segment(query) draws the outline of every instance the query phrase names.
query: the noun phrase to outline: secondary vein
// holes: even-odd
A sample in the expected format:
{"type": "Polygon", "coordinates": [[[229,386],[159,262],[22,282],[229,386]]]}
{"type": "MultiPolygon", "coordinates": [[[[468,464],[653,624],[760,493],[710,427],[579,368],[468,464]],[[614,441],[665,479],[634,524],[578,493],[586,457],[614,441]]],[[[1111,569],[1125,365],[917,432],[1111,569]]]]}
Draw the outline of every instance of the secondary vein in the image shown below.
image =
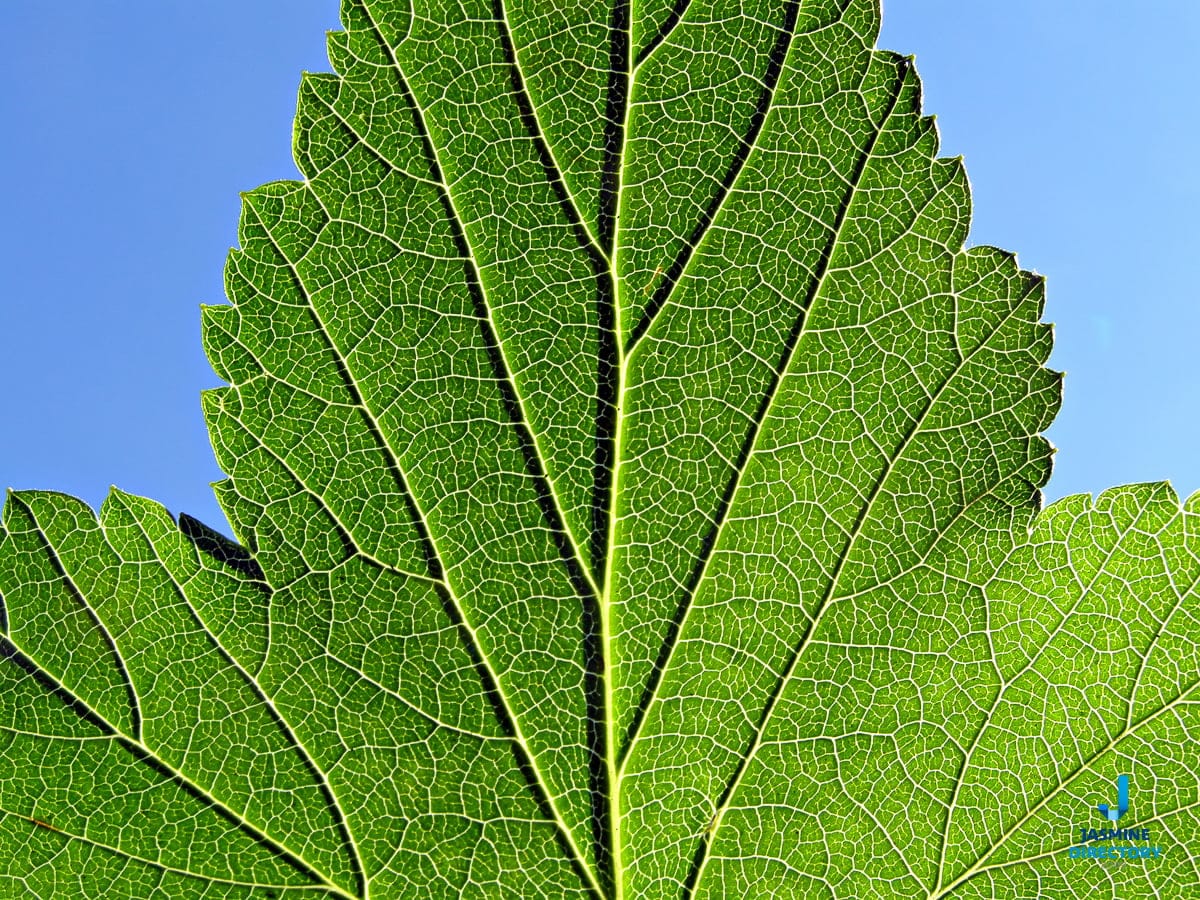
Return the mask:
{"type": "Polygon", "coordinates": [[[631,355],[672,297],[686,269],[712,224],[732,193],[756,144],[771,108],[789,48],[796,35],[795,31],[800,4],[799,0],[789,0],[785,8],[784,20],[770,54],[761,92],[748,128],[731,160],[716,192],[660,281],[641,317],[631,330],[625,352],[631,355]]]}
{"type": "MultiPolygon", "coordinates": [[[[867,521],[874,504],[915,438],[948,387],[976,354],[981,351],[1023,305],[1028,296],[1028,292],[1015,301],[1010,309],[993,327],[988,337],[979,343],[971,353],[960,359],[934,392],[876,480],[866,501],[861,508],[844,550],[839,556],[835,570],[810,622],[768,701],[748,749],[727,787],[719,807],[720,815],[728,808],[762,743],[770,721],[807,648],[812,642],[824,612],[829,609],[835,599],[840,578],[867,521]]],[[[707,866],[714,835],[709,835],[703,843],[687,896],[692,898],[707,866]]],[[[899,88],[892,102],[892,110],[899,95],[899,88]]],[[[903,74],[899,80],[903,84],[903,74]]]]}
{"type": "MultiPolygon", "coordinates": [[[[191,603],[184,588],[165,564],[160,562],[160,566],[168,578],[177,597],[189,612],[193,620],[226,663],[237,672],[298,752],[304,765],[317,781],[317,787],[333,817],[350,860],[359,893],[365,897],[368,889],[368,878],[363,860],[343,806],[326,772],[317,762],[292,725],[278,708],[270,695],[225,646],[191,603]]],[[[157,548],[138,517],[133,516],[139,531],[147,544],[157,553],[157,548]]]]}
{"type": "Polygon", "coordinates": [[[349,365],[337,348],[329,328],[316,309],[293,261],[284,255],[281,247],[264,224],[264,228],[281,257],[289,267],[315,321],[328,343],[342,370],[346,387],[368,423],[374,437],[385,454],[403,492],[414,512],[413,518],[428,556],[435,569],[434,576],[443,582],[443,588],[458,619],[456,623],[468,638],[470,650],[484,670],[488,692],[498,698],[530,771],[536,775],[542,800],[551,811],[560,836],[576,856],[575,862],[592,880],[596,895],[602,896],[589,867],[574,841],[574,837],[558,808],[554,795],[540,770],[524,736],[514,710],[459,598],[446,577],[444,558],[427,525],[428,518],[415,495],[408,486],[399,457],[360,393],[349,365]]]}
{"type": "Polygon", "coordinates": [[[128,735],[114,725],[60,680],[44,668],[9,636],[0,636],[0,647],[7,647],[22,667],[35,672],[56,691],[67,698],[77,714],[105,732],[110,739],[118,743],[141,762],[149,765],[192,796],[206,804],[225,820],[266,846],[292,866],[323,886],[350,900],[358,900],[335,884],[301,855],[295,852],[218,799],[179,770],[165,762],[139,738],[128,735]]]}
{"type": "Polygon", "coordinates": [[[660,653],[661,664],[654,669],[646,692],[636,711],[623,748],[622,768],[639,738],[650,708],[657,700],[662,679],[674,656],[680,635],[693,607],[695,598],[702,585],[742,480],[757,449],[759,440],[783,380],[804,334],[810,308],[817,298],[827,274],[852,202],[872,152],[895,107],[903,82],[901,73],[889,105],[860,155],[853,177],[848,185],[808,295],[795,320],[780,358],[741,447],[732,475],[703,546],[703,552],[689,579],[685,596],[681,604],[682,613],[674,618],[678,623],[665,636],[666,653],[660,653]]]}
{"type": "Polygon", "coordinates": [[[81,606],[100,633],[113,656],[115,666],[120,674],[127,692],[131,716],[130,726],[133,738],[140,741],[142,736],[142,716],[140,700],[130,672],[112,634],[97,611],[88,599],[85,591],[81,589],[43,528],[31,506],[15,492],[10,492],[9,498],[24,507],[37,529],[37,535],[53,566],[71,594],[81,606]]]}
{"type": "Polygon", "coordinates": [[[571,531],[555,483],[540,461],[545,458],[518,387],[492,312],[493,305],[488,299],[474,249],[464,226],[464,219],[457,207],[422,107],[410,87],[394,50],[388,42],[371,14],[368,2],[363,2],[363,11],[381,47],[385,50],[403,95],[413,110],[413,117],[426,157],[434,171],[438,196],[446,212],[446,219],[462,252],[461,257],[471,276],[468,286],[480,306],[477,317],[490,349],[494,348],[498,358],[497,384],[503,392],[509,393],[520,416],[514,416],[513,425],[535,452],[526,455],[526,461],[534,470],[532,474],[544,485],[553,508],[550,524],[554,531],[566,537],[573,557],[571,561],[596,599],[601,593],[581,548],[581,543],[571,531]]]}

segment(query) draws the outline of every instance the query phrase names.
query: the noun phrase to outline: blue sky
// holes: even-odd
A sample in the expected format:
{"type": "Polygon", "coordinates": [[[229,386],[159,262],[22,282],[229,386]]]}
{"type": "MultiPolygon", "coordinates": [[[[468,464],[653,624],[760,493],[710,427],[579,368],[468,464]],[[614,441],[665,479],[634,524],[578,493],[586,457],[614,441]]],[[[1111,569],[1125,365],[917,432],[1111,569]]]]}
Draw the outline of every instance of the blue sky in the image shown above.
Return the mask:
{"type": "MultiPolygon", "coordinates": [[[[0,306],[0,361],[7,389],[0,394],[0,487],[61,489],[98,505],[112,483],[228,531],[208,483],[220,478],[202,421],[198,392],[219,385],[200,349],[198,305],[223,301],[221,272],[227,248],[235,243],[239,191],[296,174],[290,155],[291,122],[300,70],[327,71],[323,32],[336,26],[336,0],[124,0],[119,4],[66,0],[53,5],[19,4],[5,13],[11,39],[0,59],[5,140],[0,146],[0,269],[5,276],[0,306]]],[[[1196,303],[1200,232],[1195,214],[1200,198],[1200,95],[1195,90],[1200,2],[1165,0],[1143,7],[1113,0],[888,0],[881,46],[914,55],[925,84],[925,111],[937,115],[945,155],[964,154],[976,201],[971,240],[1017,250],[1021,264],[1050,278],[1046,319],[1057,324],[1053,366],[1068,371],[1064,409],[1049,435],[1059,448],[1049,498],[1129,482],[1169,478],[1184,495],[1200,488],[1200,304],[1196,303]]]]}

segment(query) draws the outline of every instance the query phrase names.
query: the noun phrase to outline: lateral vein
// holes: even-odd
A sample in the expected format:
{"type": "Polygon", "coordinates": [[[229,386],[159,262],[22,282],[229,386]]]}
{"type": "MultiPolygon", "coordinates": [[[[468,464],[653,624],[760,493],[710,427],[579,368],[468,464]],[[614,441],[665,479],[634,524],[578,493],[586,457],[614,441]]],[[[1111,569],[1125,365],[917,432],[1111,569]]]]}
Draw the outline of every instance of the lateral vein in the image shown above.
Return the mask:
{"type": "MultiPolygon", "coordinates": [[[[336,356],[346,376],[346,386],[368,421],[374,437],[387,456],[392,469],[402,481],[404,490],[419,521],[421,536],[429,551],[430,558],[437,561],[437,568],[462,630],[469,638],[471,651],[486,673],[489,691],[498,698],[516,738],[515,744],[520,750],[536,780],[542,799],[551,811],[560,836],[574,855],[574,863],[584,875],[589,887],[598,898],[604,897],[592,869],[581,852],[525,736],[516,713],[457,593],[449,583],[443,557],[428,525],[428,517],[415,494],[408,487],[399,458],[359,391],[348,362],[336,347],[331,332],[313,303],[294,262],[285,255],[273,237],[272,242],[291,270],[314,318],[336,356]]],[[[412,106],[420,134],[441,185],[442,200],[452,212],[451,223],[466,246],[466,237],[461,228],[461,219],[454,205],[420,107],[408,86],[393,50],[383,36],[365,1],[362,8],[380,43],[386,49],[402,89],[412,106]]],[[[465,260],[482,292],[482,285],[473,255],[468,254],[465,260]]],[[[546,483],[557,508],[558,504],[552,481],[542,470],[536,474],[546,483]]],[[[507,367],[504,375],[515,396],[519,397],[507,367]]],[[[485,321],[495,341],[494,327],[488,306],[488,317],[485,321]]],[[[595,585],[580,558],[579,567],[587,576],[594,591],[595,585]]],[[[518,425],[535,441],[526,423],[522,421],[518,425]]],[[[496,340],[496,345],[503,354],[503,346],[496,340]]],[[[578,555],[578,548],[572,540],[572,546],[578,555]]]]}
{"type": "Polygon", "coordinates": [[[738,182],[755,148],[770,112],[791,44],[795,37],[800,0],[788,0],[782,25],[770,54],[770,60],[756,107],[746,134],[740,138],[738,147],[716,193],[711,200],[668,269],[641,317],[631,330],[625,350],[631,356],[663,310],[669,304],[691,261],[738,182]]]}
{"type": "MultiPolygon", "coordinates": [[[[329,807],[349,856],[360,894],[366,896],[369,880],[363,860],[343,805],[328,776],[270,695],[225,646],[188,599],[185,589],[176,579],[164,563],[160,562],[160,567],[169,580],[177,597],[188,610],[192,618],[226,663],[238,673],[299,753],[303,763],[318,780],[317,787],[329,807]]],[[[134,516],[139,531],[149,546],[154,550],[154,543],[138,518],[134,516]]]]}
{"type": "MultiPolygon", "coordinates": [[[[799,644],[793,653],[766,706],[749,748],[727,788],[721,811],[728,808],[742,781],[744,775],[763,743],[763,737],[786,688],[799,665],[806,649],[812,642],[823,614],[835,602],[838,583],[877,498],[918,434],[922,433],[924,423],[941,398],[942,394],[977,353],[981,351],[1021,307],[1029,294],[1028,290],[991,329],[988,337],[977,345],[973,351],[958,362],[937,388],[874,483],[870,494],[860,511],[846,546],[840,555],[833,575],[799,644]]],[[[707,866],[712,840],[711,834],[703,844],[701,857],[689,897],[694,895],[694,891],[707,866]]]]}
{"type": "MultiPolygon", "coordinates": [[[[1169,703],[1118,733],[1065,777],[1059,780],[1062,782],[1032,807],[993,843],[970,868],[944,888],[930,891],[927,900],[940,900],[981,872],[1010,865],[1009,862],[989,866],[985,863],[1012,835],[1020,831],[1028,821],[1063,790],[1068,782],[1084,771],[1091,771],[1092,763],[1138,729],[1186,702],[1188,697],[1200,686],[1200,681],[1195,681],[1169,703]]],[[[1184,808],[1200,805],[1200,801],[1184,808]]],[[[1155,818],[1162,818],[1165,813],[1155,818]]]]}
{"type": "Polygon", "coordinates": [[[510,391],[520,413],[519,419],[513,423],[536,451],[527,462],[536,467],[535,477],[543,483],[552,502],[556,520],[550,522],[551,528],[566,537],[573,553],[574,562],[595,598],[600,598],[601,592],[585,559],[580,543],[570,529],[555,483],[542,464],[544,455],[516,381],[495,321],[475,252],[463,223],[464,219],[457,207],[430,130],[425,121],[425,113],[408,83],[393,49],[387,41],[371,13],[368,0],[363,0],[363,11],[378,41],[385,50],[405,98],[411,105],[420,139],[436,176],[439,198],[447,212],[447,220],[463,250],[462,259],[471,274],[468,286],[478,298],[485,314],[477,317],[491,344],[499,355],[502,369],[497,378],[510,391]]]}
{"type": "Polygon", "coordinates": [[[124,747],[141,762],[147,762],[181,787],[189,794],[205,803],[233,825],[269,848],[295,868],[347,900],[360,900],[336,885],[300,854],[292,850],[224,803],[183,773],[163,760],[139,738],[131,737],[116,727],[77,694],[44,668],[9,636],[0,636],[0,647],[7,646],[22,662],[22,666],[33,669],[56,690],[70,698],[83,713],[83,717],[106,731],[112,740],[124,747]]]}
{"type": "Polygon", "coordinates": [[[902,89],[904,76],[902,72],[890,104],[861,154],[853,177],[849,183],[807,299],[797,316],[786,345],[745,439],[730,481],[724,493],[722,506],[718,509],[704,546],[706,551],[695,570],[685,596],[681,602],[682,613],[678,618],[678,625],[665,637],[669,645],[662,664],[653,672],[646,698],[640,703],[625,743],[622,759],[622,767],[632,753],[650,709],[657,702],[659,689],[665,673],[670,667],[681,634],[703,584],[743,478],[757,450],[759,440],[785,377],[806,329],[812,304],[816,302],[827,274],[851,205],[877,141],[890,118],[902,89]]]}

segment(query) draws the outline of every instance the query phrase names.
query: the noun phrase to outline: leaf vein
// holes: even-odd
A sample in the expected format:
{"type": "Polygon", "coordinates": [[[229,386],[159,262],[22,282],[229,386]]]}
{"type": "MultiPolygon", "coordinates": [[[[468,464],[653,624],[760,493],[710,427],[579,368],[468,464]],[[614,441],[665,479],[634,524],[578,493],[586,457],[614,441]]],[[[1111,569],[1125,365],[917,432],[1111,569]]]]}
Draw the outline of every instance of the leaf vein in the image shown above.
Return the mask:
{"type": "MultiPolygon", "coordinates": [[[[1008,312],[994,325],[988,338],[980,342],[972,352],[958,362],[937,388],[874,483],[870,494],[860,510],[847,545],[841,553],[827,589],[808,625],[806,631],[769,699],[749,748],[727,788],[721,808],[727,808],[762,743],[762,738],[783,693],[813,637],[823,614],[836,602],[838,583],[877,498],[918,434],[922,433],[924,423],[949,385],[981,349],[986,346],[1017,312],[1033,289],[1032,285],[1023,296],[1013,303],[1008,312]]],[[[709,835],[701,844],[688,897],[693,896],[707,866],[714,835],[709,835]]],[[[900,92],[899,85],[893,100],[893,109],[900,92]]],[[[904,69],[902,65],[900,82],[902,85],[904,69]]]]}
{"type": "Polygon", "coordinates": [[[794,322],[783,352],[753,419],[752,427],[743,441],[732,476],[726,486],[712,524],[702,546],[701,554],[688,580],[688,584],[664,641],[650,679],[630,726],[622,755],[622,766],[632,753],[650,709],[656,701],[663,676],[670,665],[681,634],[714,555],[742,480],[756,451],[758,442],[791,362],[803,336],[810,309],[819,296],[843,227],[848,218],[849,210],[874,149],[893,112],[903,86],[906,70],[902,67],[889,105],[860,155],[853,177],[849,182],[808,296],[794,322]]]}
{"type": "Polygon", "coordinates": [[[0,638],[0,649],[6,649],[16,663],[50,687],[56,695],[67,700],[74,711],[87,721],[109,732],[112,740],[119,744],[137,760],[153,769],[191,796],[209,807],[218,815],[254,839],[265,844],[290,865],[327,888],[350,900],[359,900],[326,879],[319,869],[278,841],[233,809],[222,802],[193,780],[163,760],[139,738],[130,737],[118,729],[77,694],[69,689],[7,635],[0,638]]]}
{"type": "Polygon", "coordinates": [[[359,392],[356,379],[316,308],[295,264],[285,254],[260,215],[260,221],[280,256],[289,266],[293,278],[340,369],[346,388],[366,419],[373,438],[387,457],[389,466],[413,512],[413,518],[435,572],[452,604],[461,634],[467,636],[469,649],[481,665],[486,676],[485,686],[488,692],[500,700],[503,713],[516,736],[515,745],[519,747],[531,771],[536,777],[538,794],[552,812],[562,838],[575,855],[575,862],[592,882],[594,891],[602,897],[602,892],[594,882],[594,875],[586,864],[558,807],[555,798],[530,751],[514,709],[503,690],[497,673],[488,658],[460,599],[450,584],[442,561],[443,557],[429,528],[427,517],[415,495],[410,491],[398,455],[390,445],[378,422],[359,392]]]}
{"type": "MultiPolygon", "coordinates": [[[[183,587],[165,565],[159,565],[169,580],[176,595],[218,653],[241,677],[268,711],[287,739],[297,750],[304,765],[316,779],[318,789],[330,810],[350,859],[359,894],[365,897],[369,880],[364,863],[344,808],[327,774],[318,764],[315,758],[273,699],[251,673],[247,671],[225,646],[190,601],[183,587]]],[[[153,547],[153,541],[137,517],[133,516],[140,532],[148,545],[153,547]]]]}

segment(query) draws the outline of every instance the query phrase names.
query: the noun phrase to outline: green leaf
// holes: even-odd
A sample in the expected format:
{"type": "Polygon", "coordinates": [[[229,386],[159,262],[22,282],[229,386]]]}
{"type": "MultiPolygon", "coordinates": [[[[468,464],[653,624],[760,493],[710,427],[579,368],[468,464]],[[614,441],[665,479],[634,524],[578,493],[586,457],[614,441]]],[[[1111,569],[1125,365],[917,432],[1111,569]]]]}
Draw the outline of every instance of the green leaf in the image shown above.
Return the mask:
{"type": "Polygon", "coordinates": [[[0,582],[6,619],[0,670],[0,802],[5,892],[22,885],[36,896],[271,896],[327,879],[352,890],[357,879],[346,850],[345,823],[328,801],[330,782],[265,690],[274,625],[266,618],[268,589],[254,563],[214,533],[186,519],[179,528],[157,504],[113,490],[98,521],[79,500],[42,491],[10,494],[0,535],[0,582]]]}
{"type": "Polygon", "coordinates": [[[227,387],[205,393],[204,409],[225,479],[215,487],[243,548],[146,500],[114,491],[97,519],[77,500],[37,491],[9,495],[0,536],[0,882],[39,897],[698,897],[1122,896],[1179,891],[1194,872],[1185,846],[1196,807],[1196,521],[1164,487],[1143,486],[1064,501],[1037,516],[1052,450],[1041,436],[1059,406],[1060,376],[1049,371],[1042,280],[993,247],[964,248],[971,206],[961,161],[941,159],[911,60],[876,50],[877,0],[654,4],[347,0],[328,50],[337,74],[304,76],[294,146],[304,181],[272,183],[245,195],[238,243],[225,269],[230,305],[204,309],[204,347],[227,387]],[[1159,829],[1166,856],[1116,868],[1067,857],[1121,773],[1133,776],[1132,826],[1159,829]]]}
{"type": "Polygon", "coordinates": [[[969,897],[1046,896],[1184,896],[1196,883],[1195,861],[1189,847],[1198,825],[1197,776],[1200,764],[1196,717],[1200,702],[1200,605],[1200,494],[1182,508],[1169,484],[1145,484],[1112,489],[1094,499],[1082,494],[1058,501],[1042,513],[1030,538],[1015,550],[986,589],[991,667],[983,727],[975,730],[965,751],[944,822],[937,896],[969,897]],[[1061,847],[1079,843],[1081,827],[1145,828],[1166,854],[1158,860],[1101,866],[1093,860],[1070,860],[1061,847]],[[1130,815],[1113,824],[1083,813],[1099,800],[1113,802],[1117,774],[1129,774],[1134,788],[1130,815]]]}

